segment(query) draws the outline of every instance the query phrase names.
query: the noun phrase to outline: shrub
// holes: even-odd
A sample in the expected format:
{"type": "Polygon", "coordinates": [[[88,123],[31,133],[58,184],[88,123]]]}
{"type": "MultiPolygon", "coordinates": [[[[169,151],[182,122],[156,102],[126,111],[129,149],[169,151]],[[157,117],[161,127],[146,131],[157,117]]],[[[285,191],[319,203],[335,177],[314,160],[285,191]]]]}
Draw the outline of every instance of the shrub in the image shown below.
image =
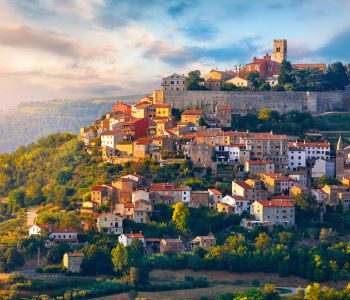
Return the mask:
{"type": "Polygon", "coordinates": [[[194,277],[189,275],[185,275],[184,280],[185,278],[185,281],[193,282],[194,281],[194,277]]]}
{"type": "Polygon", "coordinates": [[[61,265],[48,265],[43,268],[43,272],[48,273],[61,273],[63,270],[61,265]]]}

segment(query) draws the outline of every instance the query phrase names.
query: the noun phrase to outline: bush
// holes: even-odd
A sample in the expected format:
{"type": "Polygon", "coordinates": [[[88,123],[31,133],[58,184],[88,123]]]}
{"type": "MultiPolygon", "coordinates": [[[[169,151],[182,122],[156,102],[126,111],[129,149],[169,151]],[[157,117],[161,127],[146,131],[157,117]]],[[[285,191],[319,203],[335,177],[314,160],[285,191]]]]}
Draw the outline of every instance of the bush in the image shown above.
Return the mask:
{"type": "Polygon", "coordinates": [[[9,277],[9,283],[11,284],[22,283],[26,281],[26,277],[20,273],[18,272],[13,272],[9,277]]]}
{"type": "Polygon", "coordinates": [[[194,281],[194,277],[189,275],[185,275],[184,280],[185,278],[185,281],[193,282],[194,281]]]}
{"type": "Polygon", "coordinates": [[[48,273],[59,273],[63,272],[63,269],[61,265],[48,265],[43,268],[43,272],[48,273]]]}

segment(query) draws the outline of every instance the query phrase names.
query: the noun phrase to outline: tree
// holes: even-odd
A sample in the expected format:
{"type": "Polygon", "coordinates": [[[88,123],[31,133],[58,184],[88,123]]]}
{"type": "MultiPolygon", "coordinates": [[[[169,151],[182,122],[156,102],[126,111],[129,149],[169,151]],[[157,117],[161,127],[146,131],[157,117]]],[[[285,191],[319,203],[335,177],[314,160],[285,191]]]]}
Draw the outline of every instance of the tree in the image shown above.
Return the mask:
{"type": "Polygon", "coordinates": [[[182,202],[178,202],[173,205],[173,207],[174,211],[172,217],[172,222],[175,224],[176,228],[184,232],[186,232],[187,231],[189,227],[190,215],[188,207],[182,202]]]}
{"type": "Polygon", "coordinates": [[[334,242],[337,237],[337,235],[336,231],[331,228],[327,229],[328,228],[321,228],[320,233],[320,234],[319,238],[322,243],[325,243],[334,242]]]}
{"type": "Polygon", "coordinates": [[[268,108],[264,108],[259,111],[259,116],[258,114],[259,119],[263,120],[267,120],[271,118],[272,109],[268,108]]]}
{"type": "Polygon", "coordinates": [[[18,251],[16,247],[11,247],[7,249],[4,255],[6,259],[6,263],[9,268],[12,269],[15,267],[23,266],[25,262],[23,255],[18,251]]]}
{"type": "Polygon", "coordinates": [[[113,264],[111,258],[111,252],[104,246],[100,247],[94,244],[93,245],[87,246],[84,250],[85,256],[83,261],[81,265],[82,272],[87,275],[110,274],[113,272],[113,264]]]}
{"type": "Polygon", "coordinates": [[[172,108],[172,116],[174,117],[175,121],[180,121],[181,119],[181,112],[180,110],[176,108],[172,108]]]}
{"type": "Polygon", "coordinates": [[[26,198],[26,194],[24,189],[23,188],[19,188],[14,190],[13,190],[8,194],[9,202],[9,206],[11,211],[13,212],[17,211],[24,206],[26,198]]]}
{"type": "Polygon", "coordinates": [[[185,81],[185,84],[188,90],[205,90],[206,88],[202,85],[200,83],[204,82],[204,78],[201,77],[201,72],[198,70],[193,70],[195,71],[190,71],[188,74],[188,76],[185,81]]]}
{"type": "Polygon", "coordinates": [[[281,67],[279,72],[278,83],[279,85],[292,84],[293,84],[297,81],[296,80],[293,74],[293,69],[291,63],[288,61],[284,60],[283,62],[282,60],[281,67]]]}
{"type": "Polygon", "coordinates": [[[263,250],[267,249],[271,244],[272,239],[264,232],[263,232],[258,235],[258,236],[255,240],[255,246],[260,249],[263,250]]]}
{"type": "Polygon", "coordinates": [[[138,239],[134,239],[131,243],[129,247],[127,247],[129,263],[129,265],[133,267],[137,267],[141,265],[142,258],[144,254],[144,247],[142,241],[141,241],[138,239]]]}
{"type": "Polygon", "coordinates": [[[190,178],[183,182],[183,185],[191,187],[191,190],[198,191],[207,189],[206,188],[206,184],[201,179],[197,178],[190,178]]]}
{"type": "Polygon", "coordinates": [[[118,273],[122,273],[126,271],[129,266],[129,255],[126,247],[123,245],[119,243],[118,243],[115,248],[113,248],[111,253],[112,257],[113,267],[114,265],[114,271],[118,273]]]}
{"type": "Polygon", "coordinates": [[[48,251],[47,258],[50,263],[57,263],[61,262],[65,253],[70,251],[70,247],[69,244],[65,243],[62,243],[52,248],[48,251]]]}
{"type": "Polygon", "coordinates": [[[330,83],[332,89],[341,90],[343,90],[345,86],[349,84],[349,78],[347,74],[347,70],[345,66],[340,62],[338,61],[328,66],[327,71],[326,77],[330,83]]]}
{"type": "Polygon", "coordinates": [[[317,300],[321,299],[322,289],[319,283],[315,283],[312,285],[308,285],[305,290],[304,300],[317,300]]]}
{"type": "Polygon", "coordinates": [[[265,83],[264,79],[263,79],[259,77],[259,73],[257,71],[253,71],[248,73],[247,80],[252,82],[253,86],[257,91],[261,85],[262,86],[265,83]]]}

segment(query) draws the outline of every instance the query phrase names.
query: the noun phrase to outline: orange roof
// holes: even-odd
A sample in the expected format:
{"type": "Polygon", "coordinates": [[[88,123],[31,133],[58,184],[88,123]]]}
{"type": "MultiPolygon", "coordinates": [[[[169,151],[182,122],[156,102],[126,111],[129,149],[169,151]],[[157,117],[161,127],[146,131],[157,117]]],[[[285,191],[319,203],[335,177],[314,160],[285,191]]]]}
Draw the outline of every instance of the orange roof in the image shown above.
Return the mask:
{"type": "Polygon", "coordinates": [[[173,183],[152,183],[150,189],[150,191],[172,191],[179,190],[177,191],[186,190],[190,190],[190,188],[188,187],[183,186],[175,187],[173,183]]]}
{"type": "Polygon", "coordinates": [[[139,138],[135,140],[135,143],[139,145],[142,145],[147,144],[152,142],[152,139],[150,138],[139,138]]]}
{"type": "Polygon", "coordinates": [[[218,190],[213,188],[207,190],[215,195],[219,195],[218,196],[223,194],[218,190]]]}
{"type": "Polygon", "coordinates": [[[287,201],[283,200],[256,200],[256,202],[260,203],[262,206],[267,207],[294,207],[294,204],[291,203],[287,201]]]}
{"type": "Polygon", "coordinates": [[[273,173],[261,173],[265,175],[266,175],[266,176],[276,180],[290,181],[294,181],[294,180],[285,176],[281,174],[273,173]]]}
{"type": "Polygon", "coordinates": [[[102,191],[108,188],[104,186],[96,186],[92,188],[92,191],[102,191]]]}
{"type": "Polygon", "coordinates": [[[155,104],[155,107],[158,108],[171,108],[171,105],[169,104],[155,104]]]}
{"type": "Polygon", "coordinates": [[[308,68],[315,69],[326,69],[326,64],[320,63],[313,63],[309,64],[292,64],[292,67],[296,69],[310,69],[308,68]]]}
{"type": "Polygon", "coordinates": [[[203,111],[202,113],[202,110],[187,110],[183,112],[182,111],[182,115],[202,115],[203,111]]]}
{"type": "Polygon", "coordinates": [[[133,238],[144,238],[144,237],[141,232],[139,233],[134,233],[124,234],[125,236],[133,238]]]}
{"type": "Polygon", "coordinates": [[[128,121],[123,123],[127,125],[139,122],[140,121],[146,119],[144,118],[132,118],[128,121]]]}
{"type": "Polygon", "coordinates": [[[51,230],[54,233],[77,233],[77,231],[70,227],[62,229],[52,227],[51,230]]]}
{"type": "Polygon", "coordinates": [[[328,142],[299,142],[295,144],[298,146],[301,147],[330,147],[330,143],[328,142]]]}
{"type": "Polygon", "coordinates": [[[124,208],[134,208],[134,204],[132,203],[124,203],[124,208]]]}

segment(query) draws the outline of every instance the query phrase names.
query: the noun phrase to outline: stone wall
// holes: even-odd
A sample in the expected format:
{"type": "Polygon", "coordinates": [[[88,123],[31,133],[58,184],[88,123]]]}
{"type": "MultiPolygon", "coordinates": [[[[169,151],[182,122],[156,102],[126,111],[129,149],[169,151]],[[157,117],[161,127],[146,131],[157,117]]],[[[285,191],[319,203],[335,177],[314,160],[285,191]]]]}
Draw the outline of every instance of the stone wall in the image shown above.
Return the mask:
{"type": "Polygon", "coordinates": [[[263,108],[270,108],[278,111],[282,113],[294,110],[299,111],[309,111],[313,113],[320,113],[337,109],[344,109],[346,106],[344,100],[344,94],[342,91],[326,92],[266,92],[244,91],[167,91],[164,95],[164,102],[171,104],[175,107],[181,109],[202,109],[206,111],[212,111],[217,103],[230,104],[233,106],[233,112],[243,114],[250,112],[257,112],[263,108]]]}

